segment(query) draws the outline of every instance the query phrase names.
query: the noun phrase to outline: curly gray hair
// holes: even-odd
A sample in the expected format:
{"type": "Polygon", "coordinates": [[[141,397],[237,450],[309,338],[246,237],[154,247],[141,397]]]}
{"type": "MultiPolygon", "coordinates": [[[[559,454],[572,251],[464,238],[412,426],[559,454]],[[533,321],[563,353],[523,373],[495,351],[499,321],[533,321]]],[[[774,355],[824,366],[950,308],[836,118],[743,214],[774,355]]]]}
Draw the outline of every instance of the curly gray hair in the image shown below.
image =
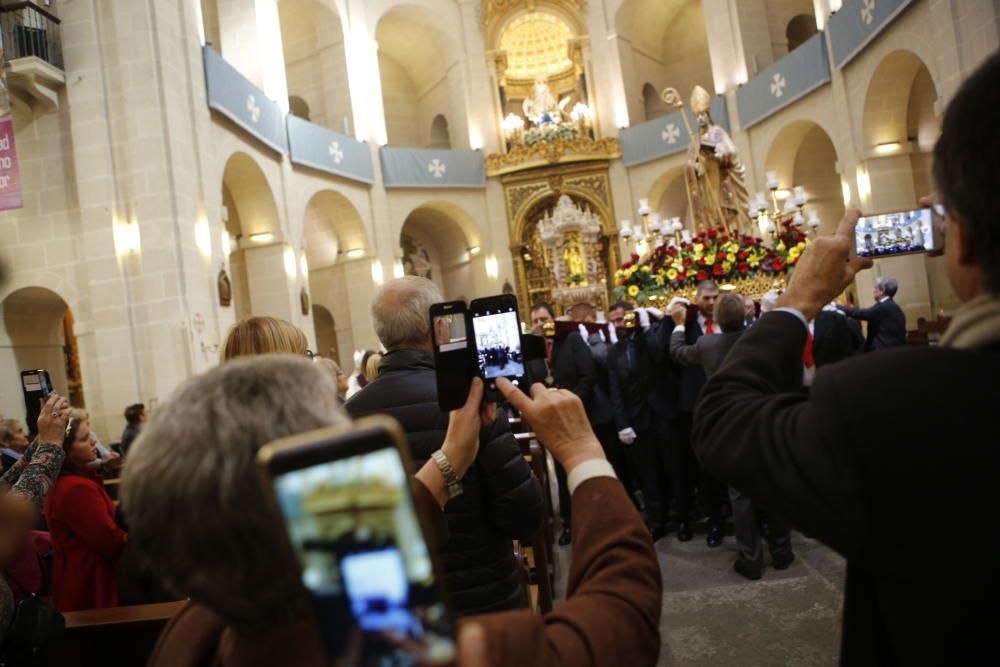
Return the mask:
{"type": "Polygon", "coordinates": [[[242,358],[228,362],[184,383],[152,417],[130,450],[123,474],[121,500],[130,520],[130,536],[168,586],[215,612],[227,623],[239,628],[252,629],[297,618],[308,611],[308,603],[275,506],[263,491],[255,458],[261,446],[276,439],[342,422],[347,418],[338,404],[336,387],[329,375],[303,357],[282,354],[242,358]]]}
{"type": "Polygon", "coordinates": [[[418,344],[429,340],[431,336],[431,325],[429,311],[431,305],[443,301],[443,297],[438,287],[431,281],[425,278],[414,276],[406,276],[386,282],[376,294],[371,307],[371,315],[375,332],[384,347],[389,351],[405,344],[418,344]]]}

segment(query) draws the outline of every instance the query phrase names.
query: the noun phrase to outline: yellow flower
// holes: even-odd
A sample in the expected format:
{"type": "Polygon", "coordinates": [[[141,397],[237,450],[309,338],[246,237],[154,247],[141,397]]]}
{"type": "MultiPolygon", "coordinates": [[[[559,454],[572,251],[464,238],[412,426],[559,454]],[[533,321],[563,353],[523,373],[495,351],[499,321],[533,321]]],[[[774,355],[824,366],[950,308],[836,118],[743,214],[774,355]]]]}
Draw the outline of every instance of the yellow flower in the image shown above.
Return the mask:
{"type": "Polygon", "coordinates": [[[782,252],[786,251],[786,247],[784,243],[785,242],[779,242],[779,243],[776,247],[776,251],[782,252]]]}
{"type": "Polygon", "coordinates": [[[639,294],[639,287],[636,285],[632,285],[628,288],[628,292],[627,290],[629,296],[634,298],[635,297],[639,294]]]}
{"type": "Polygon", "coordinates": [[[706,265],[710,266],[714,265],[716,259],[715,255],[711,254],[710,254],[705,257],[705,261],[706,265]]]}
{"type": "Polygon", "coordinates": [[[799,251],[800,253],[804,250],[806,246],[806,242],[799,242],[796,247],[799,251]]]}
{"type": "Polygon", "coordinates": [[[683,264],[679,262],[677,262],[672,265],[672,268],[676,271],[674,272],[679,272],[684,269],[683,268],[683,264]]]}
{"type": "Polygon", "coordinates": [[[729,252],[726,259],[730,263],[734,262],[736,261],[736,257],[734,253],[733,252],[729,252]]]}
{"type": "Polygon", "coordinates": [[[789,250],[788,255],[789,259],[794,259],[798,257],[801,253],[801,251],[797,245],[789,250]]]}
{"type": "Polygon", "coordinates": [[[693,246],[695,247],[694,248],[695,254],[700,256],[703,252],[704,250],[704,246],[702,243],[698,243],[693,246]]]}
{"type": "Polygon", "coordinates": [[[646,273],[650,273],[651,271],[651,267],[647,265],[645,265],[641,267],[641,271],[645,272],[646,273]]]}
{"type": "Polygon", "coordinates": [[[666,273],[668,279],[672,281],[676,279],[678,273],[677,269],[673,268],[670,268],[666,273]]]}
{"type": "Polygon", "coordinates": [[[752,267],[757,267],[760,262],[760,258],[756,255],[751,255],[748,259],[748,264],[752,267]]]}
{"type": "Polygon", "coordinates": [[[724,271],[728,273],[731,269],[732,264],[728,261],[724,261],[722,264],[724,271]]]}
{"type": "Polygon", "coordinates": [[[664,280],[663,276],[657,276],[655,279],[656,284],[659,286],[663,286],[665,281],[664,280]]]}

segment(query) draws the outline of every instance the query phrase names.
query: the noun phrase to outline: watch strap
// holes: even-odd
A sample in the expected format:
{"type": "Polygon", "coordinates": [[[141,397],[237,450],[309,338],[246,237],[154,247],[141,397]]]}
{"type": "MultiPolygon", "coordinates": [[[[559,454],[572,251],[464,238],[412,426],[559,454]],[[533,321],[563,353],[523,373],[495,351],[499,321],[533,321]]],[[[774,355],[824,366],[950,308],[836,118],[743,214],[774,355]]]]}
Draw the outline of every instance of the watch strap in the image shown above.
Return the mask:
{"type": "Polygon", "coordinates": [[[448,499],[452,499],[462,494],[463,490],[462,483],[456,475],[450,462],[442,450],[439,449],[433,452],[431,456],[438,466],[444,479],[448,499]]]}

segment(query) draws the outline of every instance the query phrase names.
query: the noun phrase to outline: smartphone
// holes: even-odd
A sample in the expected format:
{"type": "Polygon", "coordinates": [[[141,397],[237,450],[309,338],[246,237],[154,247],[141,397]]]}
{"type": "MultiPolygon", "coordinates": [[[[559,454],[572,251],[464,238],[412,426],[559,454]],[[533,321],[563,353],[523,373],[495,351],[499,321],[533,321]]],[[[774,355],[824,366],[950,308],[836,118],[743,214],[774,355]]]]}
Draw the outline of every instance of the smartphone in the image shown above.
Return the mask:
{"type": "Polygon", "coordinates": [[[302,582],[312,596],[316,618],[331,658],[339,664],[378,665],[383,667],[447,664],[455,659],[454,623],[440,586],[441,579],[435,559],[424,538],[424,529],[410,493],[409,449],[398,423],[387,417],[370,417],[350,425],[325,428],[273,442],[260,449],[258,463],[286,525],[289,544],[301,568],[302,582]]]}
{"type": "Polygon", "coordinates": [[[516,385],[524,384],[526,379],[522,341],[521,326],[516,297],[510,293],[472,300],[469,309],[479,374],[486,386],[486,396],[488,400],[498,400],[499,394],[496,385],[496,378],[505,377],[516,385]]]}
{"type": "Polygon", "coordinates": [[[37,432],[37,422],[41,409],[41,401],[48,398],[52,391],[50,376],[46,370],[39,369],[21,371],[21,380],[26,409],[26,424],[29,431],[37,432]]]}
{"type": "Polygon", "coordinates": [[[430,312],[432,326],[438,399],[439,407],[445,412],[457,409],[463,406],[467,400],[473,378],[477,371],[473,362],[474,356],[467,336],[468,322],[468,312],[464,301],[452,301],[431,305],[430,312]]]}
{"type": "Polygon", "coordinates": [[[862,257],[877,257],[938,251],[942,246],[941,225],[936,219],[931,207],[873,215],[860,218],[856,227],[856,254],[862,257]]]}

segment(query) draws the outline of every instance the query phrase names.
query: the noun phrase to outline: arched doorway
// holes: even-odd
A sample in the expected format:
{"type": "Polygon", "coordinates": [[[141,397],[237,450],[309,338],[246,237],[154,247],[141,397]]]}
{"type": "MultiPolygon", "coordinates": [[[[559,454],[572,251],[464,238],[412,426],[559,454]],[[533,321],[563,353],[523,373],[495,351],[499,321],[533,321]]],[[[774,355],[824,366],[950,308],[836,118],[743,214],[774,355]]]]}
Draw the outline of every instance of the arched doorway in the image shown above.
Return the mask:
{"type": "Polygon", "coordinates": [[[814,211],[821,221],[819,233],[829,233],[835,230],[844,213],[844,206],[840,175],[835,171],[838,157],[832,140],[821,126],[811,121],[801,120],[792,123],[782,129],[772,143],[765,161],[765,170],[777,172],[781,190],[787,190],[793,186],[804,186],[807,195],[806,218],[814,211]]]}
{"type": "Polygon", "coordinates": [[[667,114],[671,111],[663,101],[659,93],[653,85],[647,82],[643,86],[642,91],[642,95],[645,117],[647,121],[667,114]]]}
{"type": "Polygon", "coordinates": [[[24,287],[10,294],[2,301],[2,315],[3,327],[0,331],[0,366],[18,371],[6,373],[0,385],[0,414],[21,418],[25,409],[19,374],[21,370],[44,369],[48,371],[54,388],[59,393],[68,397],[72,405],[85,408],[85,397],[73,316],[65,300],[55,292],[43,287],[24,287]]]}
{"type": "Polygon", "coordinates": [[[358,293],[358,286],[349,272],[351,266],[368,260],[362,259],[368,252],[368,241],[363,222],[356,208],[344,195],[332,190],[321,190],[311,197],[306,207],[303,224],[303,249],[308,267],[308,283],[313,305],[312,310],[317,349],[320,354],[329,355],[331,346],[337,350],[335,358],[346,363],[351,363],[355,335],[354,325],[367,322],[366,299],[371,297],[366,293],[358,293]]]}
{"type": "Polygon", "coordinates": [[[799,14],[789,21],[785,30],[785,35],[787,42],[787,49],[789,53],[794,50],[813,36],[818,32],[815,15],[813,14],[799,14]]]}
{"type": "Polygon", "coordinates": [[[270,314],[287,318],[287,293],[282,301],[277,299],[285,289],[284,281],[276,286],[272,267],[284,265],[284,251],[280,243],[280,228],[278,212],[267,178],[256,162],[246,153],[236,153],[227,160],[223,178],[223,201],[227,214],[225,228],[231,239],[229,260],[235,316],[238,321],[254,314],[270,314]]]}
{"type": "Polygon", "coordinates": [[[430,139],[428,147],[434,149],[451,149],[451,142],[447,118],[442,114],[438,114],[433,120],[430,133],[430,139]]]}
{"type": "Polygon", "coordinates": [[[663,221],[675,217],[679,217],[686,227],[690,228],[692,223],[688,218],[689,212],[688,200],[683,167],[678,166],[670,169],[663,174],[654,182],[649,191],[648,196],[652,210],[659,213],[663,221]]]}
{"type": "Polygon", "coordinates": [[[474,282],[471,263],[473,248],[477,253],[480,244],[475,229],[468,229],[471,221],[464,212],[451,210],[443,203],[428,203],[420,206],[409,213],[402,226],[399,239],[403,272],[408,275],[416,275],[430,279],[438,285],[447,300],[456,299],[462,292],[468,293],[469,287],[474,282]]]}

